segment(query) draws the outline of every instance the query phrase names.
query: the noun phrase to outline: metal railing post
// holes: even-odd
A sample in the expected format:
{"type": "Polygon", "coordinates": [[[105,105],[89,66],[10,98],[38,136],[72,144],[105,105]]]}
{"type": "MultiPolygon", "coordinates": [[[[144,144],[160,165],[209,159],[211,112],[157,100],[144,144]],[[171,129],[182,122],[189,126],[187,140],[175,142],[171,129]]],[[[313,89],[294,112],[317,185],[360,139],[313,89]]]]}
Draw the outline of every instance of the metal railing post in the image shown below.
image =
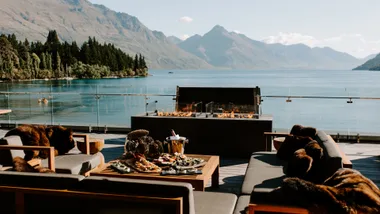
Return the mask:
{"type": "Polygon", "coordinates": [[[54,106],[53,101],[54,103],[53,99],[54,101],[53,97],[54,99],[52,91],[53,90],[52,87],[53,87],[51,83],[50,85],[50,91],[51,103],[50,101],[51,105],[51,125],[54,125],[54,106]]]}
{"type": "Polygon", "coordinates": [[[96,124],[97,124],[96,126],[98,127],[98,131],[99,131],[100,125],[100,108],[99,110],[100,106],[99,101],[100,100],[99,91],[99,87],[100,86],[96,85],[96,109],[97,109],[96,114],[96,124]]]}

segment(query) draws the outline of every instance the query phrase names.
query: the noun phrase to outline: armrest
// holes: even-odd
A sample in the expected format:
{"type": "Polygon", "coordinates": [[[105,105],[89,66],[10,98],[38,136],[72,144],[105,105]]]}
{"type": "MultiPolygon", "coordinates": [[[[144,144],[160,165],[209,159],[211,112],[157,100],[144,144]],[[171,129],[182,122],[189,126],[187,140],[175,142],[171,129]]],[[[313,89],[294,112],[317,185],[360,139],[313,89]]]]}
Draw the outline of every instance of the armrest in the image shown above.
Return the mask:
{"type": "Polygon", "coordinates": [[[81,138],[84,139],[84,143],[86,144],[85,154],[90,155],[90,138],[88,134],[73,134],[73,137],[77,138],[81,138]]]}
{"type": "Polygon", "coordinates": [[[339,152],[342,158],[343,166],[345,168],[350,168],[354,167],[352,165],[352,163],[342,150],[341,150],[339,146],[333,139],[329,134],[328,136],[329,140],[333,141],[334,142],[335,142],[337,149],[339,152]]]}
{"type": "Polygon", "coordinates": [[[48,168],[54,171],[55,171],[55,158],[54,160],[55,154],[54,147],[40,146],[16,146],[4,145],[0,145],[0,150],[45,150],[49,152],[48,161],[48,168]]]}

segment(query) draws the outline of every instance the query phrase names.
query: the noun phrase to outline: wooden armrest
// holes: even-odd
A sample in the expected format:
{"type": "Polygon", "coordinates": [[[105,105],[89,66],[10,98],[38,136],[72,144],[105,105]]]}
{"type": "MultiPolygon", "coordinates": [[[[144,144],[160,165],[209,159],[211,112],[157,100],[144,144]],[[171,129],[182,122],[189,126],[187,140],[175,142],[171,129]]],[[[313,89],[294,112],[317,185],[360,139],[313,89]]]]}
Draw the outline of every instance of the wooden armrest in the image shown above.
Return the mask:
{"type": "Polygon", "coordinates": [[[48,168],[54,171],[55,171],[55,161],[54,156],[55,158],[55,152],[54,147],[42,146],[20,146],[4,145],[0,145],[0,150],[38,150],[44,150],[49,152],[48,161],[48,168]]]}
{"type": "Polygon", "coordinates": [[[73,137],[80,138],[84,139],[84,143],[86,144],[85,150],[85,154],[90,155],[90,138],[88,134],[73,134],[73,137]]]}
{"type": "Polygon", "coordinates": [[[308,214],[309,212],[308,210],[303,208],[286,206],[274,205],[256,204],[249,204],[249,214],[253,214],[256,212],[271,212],[280,213],[299,214],[308,214]]]}
{"type": "Polygon", "coordinates": [[[342,157],[343,167],[346,168],[352,168],[353,166],[351,161],[350,160],[340,148],[339,146],[329,134],[328,137],[328,138],[336,143],[337,148],[339,151],[342,157]]]}

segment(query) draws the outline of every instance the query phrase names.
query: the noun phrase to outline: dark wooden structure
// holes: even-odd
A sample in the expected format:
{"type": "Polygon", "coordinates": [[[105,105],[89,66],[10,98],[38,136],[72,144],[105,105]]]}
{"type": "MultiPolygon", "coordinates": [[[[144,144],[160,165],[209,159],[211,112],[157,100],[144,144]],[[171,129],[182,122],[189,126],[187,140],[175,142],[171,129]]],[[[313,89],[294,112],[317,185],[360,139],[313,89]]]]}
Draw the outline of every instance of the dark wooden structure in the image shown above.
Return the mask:
{"type": "MultiPolygon", "coordinates": [[[[171,130],[174,129],[176,133],[189,139],[189,143],[185,147],[185,153],[190,154],[197,154],[218,155],[223,157],[246,158],[248,159],[253,152],[260,151],[271,151],[271,144],[266,143],[264,132],[272,132],[272,116],[260,116],[252,118],[217,118],[204,113],[193,117],[182,117],[149,115],[131,116],[131,130],[145,129],[150,131],[150,135],[155,139],[162,141],[171,135],[171,130]]],[[[238,113],[247,114],[259,112],[261,96],[260,98],[260,87],[250,88],[224,88],[202,87],[177,87],[176,107],[176,111],[180,111],[183,108],[198,103],[202,105],[202,109],[206,109],[206,104],[213,102],[222,105],[228,105],[232,102],[235,109],[242,110],[238,113]]]]}
{"type": "Polygon", "coordinates": [[[181,87],[177,86],[176,95],[176,111],[180,111],[188,105],[200,103],[202,112],[206,112],[206,105],[212,102],[215,104],[226,105],[232,105],[236,107],[243,106],[250,106],[249,110],[241,109],[240,113],[251,113],[249,112],[259,113],[259,106],[261,102],[261,90],[257,85],[255,88],[233,87],[181,87]]]}

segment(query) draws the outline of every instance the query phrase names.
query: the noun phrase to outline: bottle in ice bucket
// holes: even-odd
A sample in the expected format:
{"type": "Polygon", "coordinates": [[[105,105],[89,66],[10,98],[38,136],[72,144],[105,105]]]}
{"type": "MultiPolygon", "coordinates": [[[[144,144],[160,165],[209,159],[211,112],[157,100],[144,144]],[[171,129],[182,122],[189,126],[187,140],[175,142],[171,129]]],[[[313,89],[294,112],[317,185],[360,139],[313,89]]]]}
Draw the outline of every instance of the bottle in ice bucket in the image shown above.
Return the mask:
{"type": "Polygon", "coordinates": [[[172,136],[168,137],[167,140],[170,144],[170,148],[169,152],[173,154],[176,153],[184,154],[184,151],[185,143],[187,143],[187,139],[185,137],[181,137],[177,134],[176,134],[174,130],[171,130],[171,132],[172,136]]]}

